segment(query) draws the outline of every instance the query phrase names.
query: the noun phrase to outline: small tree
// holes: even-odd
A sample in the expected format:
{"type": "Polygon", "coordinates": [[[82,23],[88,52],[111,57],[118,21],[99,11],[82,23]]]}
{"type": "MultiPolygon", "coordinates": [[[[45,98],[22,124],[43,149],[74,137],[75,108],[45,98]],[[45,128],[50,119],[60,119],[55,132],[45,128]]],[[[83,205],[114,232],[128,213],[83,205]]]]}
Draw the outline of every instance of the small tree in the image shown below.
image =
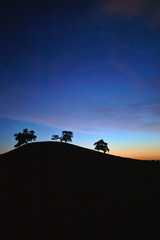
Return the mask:
{"type": "Polygon", "coordinates": [[[65,143],[68,142],[72,142],[73,134],[73,132],[69,131],[62,131],[62,137],[60,137],[61,142],[64,141],[65,143]]]}
{"type": "Polygon", "coordinates": [[[60,139],[61,143],[62,142],[64,141],[65,143],[68,142],[72,142],[73,134],[73,132],[69,131],[62,131],[62,135],[60,138],[59,135],[52,135],[51,141],[52,140],[56,140],[60,139]]]}
{"type": "Polygon", "coordinates": [[[28,129],[24,129],[22,134],[21,132],[20,134],[20,132],[16,134],[14,134],[15,140],[19,142],[15,145],[13,146],[16,147],[20,147],[22,145],[26,144],[31,141],[34,140],[36,140],[37,136],[33,134],[36,132],[32,131],[34,130],[28,131],[28,129]]]}
{"type": "Polygon", "coordinates": [[[94,143],[95,147],[95,149],[99,151],[100,150],[104,151],[104,154],[107,150],[109,152],[108,144],[106,142],[105,143],[103,139],[100,140],[94,143]]]}
{"type": "Polygon", "coordinates": [[[60,139],[59,135],[52,135],[51,141],[52,140],[56,140],[60,139]]]}

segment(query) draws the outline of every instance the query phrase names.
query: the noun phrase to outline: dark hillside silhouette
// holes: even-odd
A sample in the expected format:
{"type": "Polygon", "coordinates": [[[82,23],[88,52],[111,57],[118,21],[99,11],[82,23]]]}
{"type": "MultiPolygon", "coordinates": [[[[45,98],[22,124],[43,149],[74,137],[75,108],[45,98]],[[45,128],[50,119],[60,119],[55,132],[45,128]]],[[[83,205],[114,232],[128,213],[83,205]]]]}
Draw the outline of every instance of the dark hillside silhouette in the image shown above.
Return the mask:
{"type": "Polygon", "coordinates": [[[0,211],[0,239],[3,240],[38,240],[42,239],[65,240],[107,240],[134,240],[159,239],[160,235],[159,231],[160,203],[160,162],[153,162],[141,161],[108,155],[69,144],[53,142],[41,142],[25,145],[0,156],[0,194],[1,198],[0,211]]]}

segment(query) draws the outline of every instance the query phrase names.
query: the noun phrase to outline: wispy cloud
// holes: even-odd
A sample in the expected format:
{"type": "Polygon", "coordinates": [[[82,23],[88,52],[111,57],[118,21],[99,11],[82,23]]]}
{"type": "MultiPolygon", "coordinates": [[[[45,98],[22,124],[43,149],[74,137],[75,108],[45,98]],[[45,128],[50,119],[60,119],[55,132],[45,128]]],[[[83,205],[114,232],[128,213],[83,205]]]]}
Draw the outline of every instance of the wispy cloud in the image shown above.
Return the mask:
{"type": "Polygon", "coordinates": [[[152,77],[151,77],[144,79],[144,85],[146,86],[143,86],[149,89],[149,90],[155,93],[158,93],[159,95],[160,91],[160,76],[154,76],[152,77]]]}
{"type": "Polygon", "coordinates": [[[152,23],[154,25],[160,25],[160,6],[159,1],[155,0],[154,1],[148,0],[105,0],[101,2],[99,9],[100,12],[103,13],[110,15],[118,15],[116,14],[127,16],[125,17],[131,18],[135,16],[143,16],[147,19],[149,20],[148,23],[152,23]]]}
{"type": "Polygon", "coordinates": [[[19,112],[15,112],[14,113],[9,112],[2,116],[10,119],[17,120],[39,124],[61,129],[69,129],[75,131],[92,134],[97,133],[109,129],[126,131],[149,132],[155,132],[160,133],[160,99],[158,98],[154,100],[135,100],[131,99],[128,103],[121,103],[120,99],[111,106],[110,103],[97,106],[95,107],[93,104],[92,108],[87,108],[84,115],[81,117],[80,113],[74,114],[75,115],[70,114],[66,115],[66,113],[59,115],[53,115],[52,113],[48,113],[45,115],[43,111],[28,113],[27,112],[22,114],[19,112]]]}
{"type": "Polygon", "coordinates": [[[139,79],[139,77],[137,73],[133,70],[133,65],[131,68],[131,64],[128,63],[126,59],[124,61],[123,57],[119,57],[121,56],[119,53],[119,55],[115,52],[114,51],[111,55],[111,57],[109,61],[108,62],[110,65],[118,69],[124,74],[128,75],[128,76],[133,78],[135,79],[139,79]]]}
{"type": "Polygon", "coordinates": [[[145,7],[146,9],[146,4],[150,3],[149,2],[148,0],[112,0],[108,1],[104,1],[103,6],[101,6],[101,10],[108,13],[109,14],[114,14],[121,13],[126,15],[130,17],[134,16],[134,15],[139,13],[140,12],[144,11],[145,7]]]}
{"type": "MultiPolygon", "coordinates": [[[[85,113],[81,117],[81,112],[73,115],[69,113],[64,112],[63,114],[59,115],[47,112],[46,113],[35,110],[30,112],[8,111],[1,117],[7,117],[12,119],[17,120],[39,124],[61,129],[69,129],[69,130],[92,134],[109,129],[113,129],[114,130],[119,129],[124,131],[126,130],[149,131],[160,132],[160,99],[157,99],[157,101],[136,103],[134,104],[129,104],[126,106],[121,106],[121,100],[112,107],[109,107],[110,104],[108,102],[108,106],[102,105],[97,107],[94,111],[88,108],[85,113]]],[[[94,108],[94,105],[91,107],[94,108]]]]}
{"type": "Polygon", "coordinates": [[[98,114],[102,125],[112,129],[117,129],[144,132],[155,132],[160,133],[160,99],[158,99],[154,101],[150,101],[140,102],[142,103],[129,104],[125,106],[117,106],[110,108],[107,107],[102,109],[99,109],[99,112],[96,111],[97,116],[98,114]]]}
{"type": "Polygon", "coordinates": [[[38,113],[39,114],[35,113],[34,115],[27,114],[23,114],[17,113],[13,115],[13,114],[8,113],[3,116],[0,116],[0,118],[5,118],[7,119],[20,121],[42,125],[65,130],[69,130],[74,131],[91,134],[94,134],[98,132],[97,128],[95,128],[94,123],[94,121],[91,123],[90,119],[81,120],[79,119],[73,118],[75,119],[69,118],[54,117],[50,115],[45,116],[45,115],[38,113]]]}

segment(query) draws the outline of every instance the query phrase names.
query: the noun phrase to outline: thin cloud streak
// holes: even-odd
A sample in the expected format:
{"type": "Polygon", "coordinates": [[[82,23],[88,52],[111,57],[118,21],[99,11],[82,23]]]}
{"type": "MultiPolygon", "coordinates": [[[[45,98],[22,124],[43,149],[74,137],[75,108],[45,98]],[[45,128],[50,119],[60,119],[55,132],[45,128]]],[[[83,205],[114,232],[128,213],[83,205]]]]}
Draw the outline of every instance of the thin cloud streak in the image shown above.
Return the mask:
{"type": "Polygon", "coordinates": [[[114,16],[119,15],[123,15],[129,18],[132,18],[136,16],[144,16],[149,25],[153,24],[152,25],[152,27],[159,26],[160,24],[160,6],[159,1],[155,0],[156,1],[146,0],[103,0],[99,7],[99,12],[109,15],[113,15],[114,16]]]}
{"type": "Polygon", "coordinates": [[[104,5],[103,6],[102,11],[105,11],[111,14],[111,13],[115,14],[120,13],[127,15],[129,17],[131,17],[138,14],[139,13],[145,10],[150,2],[149,0],[112,0],[108,1],[104,1],[104,5]]]}
{"type": "Polygon", "coordinates": [[[131,68],[127,62],[127,60],[125,60],[119,57],[117,53],[116,55],[115,51],[112,55],[111,53],[111,57],[110,60],[106,63],[108,63],[112,66],[120,70],[121,72],[122,73],[130,77],[136,81],[139,81],[139,77],[137,73],[132,69],[131,68]]]}
{"type": "Polygon", "coordinates": [[[145,131],[157,133],[160,133],[160,102],[158,99],[155,101],[132,104],[122,107],[117,107],[100,109],[98,113],[97,114],[99,115],[99,119],[101,119],[102,125],[106,125],[106,127],[124,130],[145,132],[145,131]]]}
{"type": "Polygon", "coordinates": [[[130,103],[121,106],[115,102],[113,106],[105,106],[105,105],[89,108],[85,110],[85,114],[82,118],[78,113],[73,115],[64,113],[60,115],[54,116],[50,113],[46,113],[46,117],[43,112],[36,112],[22,114],[19,112],[13,114],[11,113],[5,114],[3,117],[15,120],[25,121],[48,126],[55,128],[64,129],[69,129],[73,131],[78,131],[84,133],[95,134],[103,131],[109,129],[115,130],[132,131],[149,132],[160,133],[160,99],[158,98],[154,100],[141,101],[133,103],[129,102],[130,103]]]}
{"type": "Polygon", "coordinates": [[[4,117],[0,117],[1,118],[5,118],[7,119],[20,121],[27,122],[31,123],[38,124],[55,128],[67,130],[68,129],[72,131],[75,131],[83,133],[93,134],[97,134],[98,132],[91,129],[91,127],[89,130],[89,124],[84,124],[79,122],[72,120],[68,121],[59,119],[44,117],[43,118],[35,116],[15,116],[7,115],[4,117]],[[77,127],[73,127],[73,126],[77,125],[77,127]],[[82,127],[78,127],[78,125],[80,126],[82,127]]]}

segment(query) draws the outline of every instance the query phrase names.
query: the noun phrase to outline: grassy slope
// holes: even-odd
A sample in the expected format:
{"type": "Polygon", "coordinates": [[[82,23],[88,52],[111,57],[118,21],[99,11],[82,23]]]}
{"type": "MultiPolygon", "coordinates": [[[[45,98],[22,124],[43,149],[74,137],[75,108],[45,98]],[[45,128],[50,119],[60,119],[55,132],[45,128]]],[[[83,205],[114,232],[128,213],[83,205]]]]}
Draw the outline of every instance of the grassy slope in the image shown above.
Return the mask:
{"type": "Polygon", "coordinates": [[[68,239],[87,240],[94,239],[98,240],[105,239],[113,240],[152,239],[159,239],[160,235],[158,231],[159,225],[160,199],[159,195],[160,187],[160,163],[154,163],[128,159],[100,153],[68,144],[48,142],[30,144],[0,156],[0,193],[1,197],[0,214],[1,227],[0,234],[0,239],[27,240],[52,239],[59,240],[68,239]]]}

